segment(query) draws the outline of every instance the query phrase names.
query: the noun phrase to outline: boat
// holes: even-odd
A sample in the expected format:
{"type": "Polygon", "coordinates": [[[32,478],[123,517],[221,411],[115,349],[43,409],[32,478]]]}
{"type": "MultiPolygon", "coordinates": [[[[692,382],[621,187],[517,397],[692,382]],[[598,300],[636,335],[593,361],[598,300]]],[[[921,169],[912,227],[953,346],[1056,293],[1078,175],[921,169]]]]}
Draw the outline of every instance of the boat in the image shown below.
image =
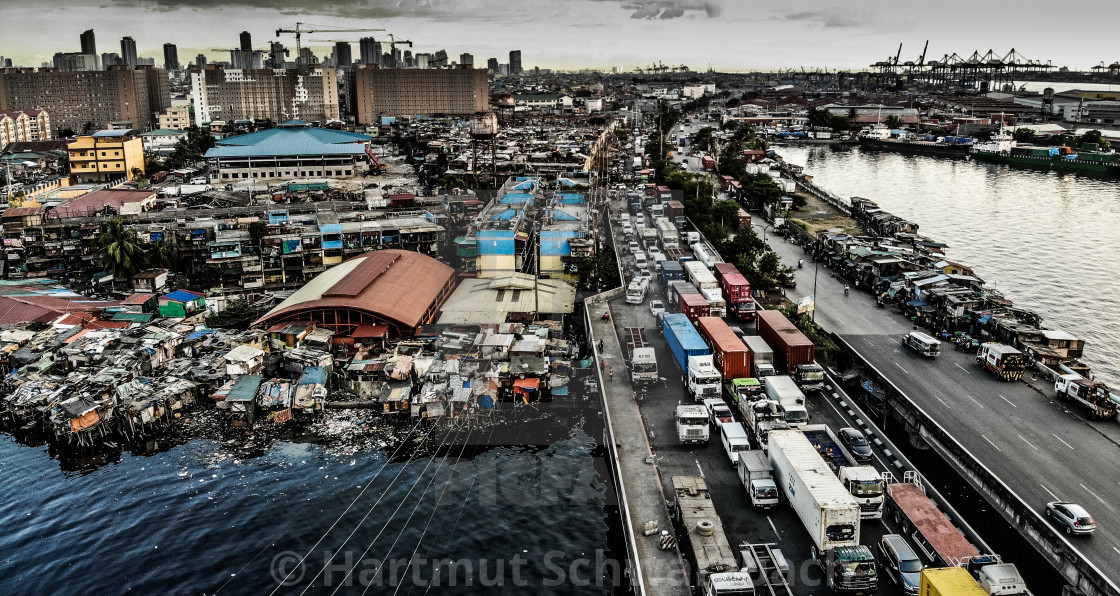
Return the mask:
{"type": "Polygon", "coordinates": [[[895,138],[890,128],[875,124],[858,136],[860,148],[878,151],[891,151],[903,153],[966,159],[973,139],[965,137],[942,137],[938,138],[931,135],[914,135],[910,133],[900,132],[903,136],[895,138]]]}
{"type": "Polygon", "coordinates": [[[1120,177],[1120,154],[1113,152],[1085,151],[1075,152],[1071,147],[1052,147],[1028,145],[1020,146],[1007,135],[1001,133],[993,137],[990,142],[977,144],[970,155],[976,160],[1019,167],[1120,177]]]}

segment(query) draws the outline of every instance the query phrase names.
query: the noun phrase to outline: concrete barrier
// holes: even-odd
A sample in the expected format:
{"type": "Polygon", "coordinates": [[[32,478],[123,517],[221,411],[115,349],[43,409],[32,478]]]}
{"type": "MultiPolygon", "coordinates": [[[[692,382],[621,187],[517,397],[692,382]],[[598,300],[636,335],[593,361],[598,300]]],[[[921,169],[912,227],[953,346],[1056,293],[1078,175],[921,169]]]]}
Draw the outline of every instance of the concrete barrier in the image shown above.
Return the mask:
{"type": "Polygon", "coordinates": [[[941,456],[954,466],[971,485],[1050,562],[1069,583],[1087,596],[1120,596],[1120,588],[1105,575],[1046,520],[1038,511],[1031,507],[919,406],[870,363],[863,359],[854,348],[838,335],[830,334],[833,340],[856,361],[872,372],[884,389],[891,409],[911,427],[910,432],[915,432],[941,456]]]}

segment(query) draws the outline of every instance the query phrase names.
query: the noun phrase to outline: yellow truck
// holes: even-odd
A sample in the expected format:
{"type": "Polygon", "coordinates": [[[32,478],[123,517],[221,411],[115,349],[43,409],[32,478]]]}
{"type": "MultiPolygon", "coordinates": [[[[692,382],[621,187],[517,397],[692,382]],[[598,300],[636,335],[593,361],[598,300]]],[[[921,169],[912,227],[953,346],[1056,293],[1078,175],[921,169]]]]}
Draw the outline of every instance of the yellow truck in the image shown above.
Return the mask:
{"type": "Polygon", "coordinates": [[[950,567],[946,568],[928,568],[921,571],[919,591],[919,596],[988,596],[977,581],[971,575],[968,570],[962,567],[950,567]]]}

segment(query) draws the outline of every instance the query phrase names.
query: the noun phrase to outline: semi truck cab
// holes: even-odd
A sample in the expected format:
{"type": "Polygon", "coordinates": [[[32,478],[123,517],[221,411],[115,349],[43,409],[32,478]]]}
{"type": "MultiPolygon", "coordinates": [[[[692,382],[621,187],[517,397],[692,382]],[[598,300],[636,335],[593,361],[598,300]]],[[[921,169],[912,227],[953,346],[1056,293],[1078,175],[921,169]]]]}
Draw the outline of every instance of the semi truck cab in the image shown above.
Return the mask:
{"type": "Polygon", "coordinates": [[[706,444],[710,439],[709,416],[706,407],[702,405],[678,405],[676,411],[676,423],[679,439],[682,444],[706,444]]]}
{"type": "Polygon", "coordinates": [[[689,356],[686,377],[686,383],[689,391],[697,402],[709,398],[717,398],[721,396],[722,388],[722,376],[714,365],[712,356],[689,356]]]}

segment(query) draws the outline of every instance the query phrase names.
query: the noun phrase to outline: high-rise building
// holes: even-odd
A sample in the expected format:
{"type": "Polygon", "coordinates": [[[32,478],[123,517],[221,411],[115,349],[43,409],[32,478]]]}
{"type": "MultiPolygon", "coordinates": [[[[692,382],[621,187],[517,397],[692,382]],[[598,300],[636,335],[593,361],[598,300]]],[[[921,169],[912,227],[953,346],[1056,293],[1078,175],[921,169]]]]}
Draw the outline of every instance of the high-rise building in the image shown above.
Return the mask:
{"type": "Polygon", "coordinates": [[[165,43],[163,47],[164,55],[164,68],[167,70],[179,70],[180,66],[177,55],[177,45],[170,43],[165,43]]]}
{"type": "Polygon", "coordinates": [[[51,70],[17,69],[0,72],[0,109],[21,109],[30,106],[46,110],[51,116],[51,124],[56,130],[69,129],[79,132],[108,128],[111,123],[126,123],[130,128],[150,129],[155,122],[154,114],[170,106],[170,93],[167,71],[144,66],[136,70],[119,64],[103,71],[75,72],[51,70]]]}
{"type": "Polygon", "coordinates": [[[81,53],[60,53],[55,54],[53,58],[53,64],[54,68],[64,71],[93,71],[98,70],[97,65],[98,61],[94,55],[81,53]]]}
{"type": "Polygon", "coordinates": [[[438,50],[434,55],[429,57],[429,66],[435,68],[442,68],[448,66],[448,56],[446,50],[438,50]]]}
{"type": "Polygon", "coordinates": [[[427,53],[418,53],[412,58],[415,68],[425,69],[429,68],[432,60],[432,55],[427,53]]]}
{"type": "Polygon", "coordinates": [[[268,68],[283,68],[286,61],[287,51],[281,43],[277,42],[270,42],[270,56],[268,68]]]}
{"type": "Polygon", "coordinates": [[[124,65],[121,56],[115,53],[102,53],[100,61],[101,63],[101,68],[106,70],[112,66],[124,65]]]}
{"type": "Polygon", "coordinates": [[[518,75],[522,74],[522,58],[520,49],[509,52],[509,75],[518,75]]]}
{"type": "Polygon", "coordinates": [[[228,71],[220,66],[211,65],[205,69],[191,68],[192,96],[196,122],[203,123],[215,120],[230,121],[240,119],[270,119],[277,123],[293,119],[324,122],[340,117],[336,71],[332,68],[262,69],[232,69],[228,71]]]}
{"type": "Polygon", "coordinates": [[[201,69],[205,69],[207,65],[207,59],[205,54],[200,53],[196,55],[194,64],[195,68],[201,69]]]}
{"type": "Polygon", "coordinates": [[[137,59],[137,53],[135,41],[132,37],[126,36],[121,39],[121,59],[122,63],[130,67],[134,67],[138,64],[137,59]]]}
{"type": "Polygon", "coordinates": [[[424,114],[455,114],[462,115],[489,110],[489,97],[486,71],[479,69],[386,69],[362,65],[353,69],[357,124],[372,124],[378,122],[381,116],[398,116],[424,114]]]}
{"type": "Polygon", "coordinates": [[[492,74],[497,74],[499,66],[498,60],[495,58],[489,58],[487,62],[487,70],[492,74]]]}
{"type": "Polygon", "coordinates": [[[415,59],[410,49],[403,52],[403,65],[406,67],[415,67],[415,59]]]}
{"type": "Polygon", "coordinates": [[[247,52],[252,51],[252,47],[251,34],[247,31],[242,31],[240,34],[240,47],[241,51],[247,52]]]}
{"type": "Polygon", "coordinates": [[[359,42],[360,57],[361,63],[369,65],[381,65],[381,54],[380,43],[376,41],[374,37],[362,37],[359,42]]]}
{"type": "Polygon", "coordinates": [[[91,29],[83,32],[80,37],[81,47],[81,53],[85,54],[94,55],[95,64],[95,70],[102,68],[96,49],[96,45],[94,31],[91,29]]]}
{"type": "Polygon", "coordinates": [[[334,49],[335,61],[335,67],[346,68],[352,66],[353,62],[352,57],[352,50],[350,42],[337,42],[334,49]]]}
{"type": "Polygon", "coordinates": [[[461,53],[459,63],[461,67],[470,68],[474,68],[474,59],[472,54],[468,53],[461,53]]]}
{"type": "MultiPolygon", "coordinates": [[[[402,59],[403,55],[401,49],[394,47],[391,50],[391,62],[388,66],[392,68],[400,68],[403,64],[402,59]]],[[[382,66],[386,66],[384,62],[382,66]]]]}
{"type": "Polygon", "coordinates": [[[303,67],[308,67],[318,63],[318,57],[314,55],[311,49],[307,47],[301,47],[299,56],[296,61],[298,66],[303,67]]]}

